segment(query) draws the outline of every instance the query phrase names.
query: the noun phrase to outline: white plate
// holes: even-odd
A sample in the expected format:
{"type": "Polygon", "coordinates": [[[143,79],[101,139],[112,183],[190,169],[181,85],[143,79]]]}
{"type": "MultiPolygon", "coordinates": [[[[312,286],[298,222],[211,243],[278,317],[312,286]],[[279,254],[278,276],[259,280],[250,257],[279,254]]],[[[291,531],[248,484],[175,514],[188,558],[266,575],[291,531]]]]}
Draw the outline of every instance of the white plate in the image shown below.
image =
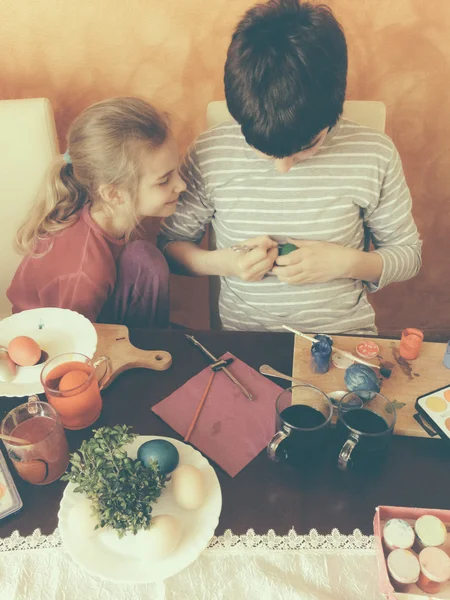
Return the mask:
{"type": "MultiPolygon", "coordinates": [[[[51,308],[40,308],[20,312],[5,319],[0,322],[0,346],[7,347],[9,343],[14,337],[23,335],[33,338],[48,355],[50,359],[60,354],[67,353],[80,353],[92,358],[97,346],[97,333],[92,323],[81,314],[67,309],[51,308]]],[[[40,379],[40,374],[44,365],[42,364],[32,367],[19,367],[16,378],[11,382],[0,382],[0,396],[13,397],[21,397],[44,392],[40,379]]]]}
{"type": "Polygon", "coordinates": [[[61,538],[65,549],[76,563],[90,573],[103,579],[119,583],[149,583],[163,580],[176,574],[195,561],[207,546],[217,527],[222,505],[222,497],[220,485],[215,472],[206,459],[194,448],[175,439],[157,436],[138,436],[133,443],[125,447],[130,457],[135,458],[139,447],[144,442],[155,439],[164,439],[174,444],[180,453],[180,464],[190,464],[200,469],[205,483],[207,495],[204,503],[198,510],[188,511],[181,509],[175,502],[171,493],[171,482],[169,481],[153,509],[152,515],[169,514],[178,519],[182,527],[182,538],[174,553],[164,559],[157,561],[146,561],[118,551],[116,543],[110,543],[110,532],[97,532],[93,537],[86,539],[74,535],[69,529],[68,520],[69,510],[84,496],[79,493],[74,493],[75,484],[69,483],[64,492],[58,515],[61,538]]]}

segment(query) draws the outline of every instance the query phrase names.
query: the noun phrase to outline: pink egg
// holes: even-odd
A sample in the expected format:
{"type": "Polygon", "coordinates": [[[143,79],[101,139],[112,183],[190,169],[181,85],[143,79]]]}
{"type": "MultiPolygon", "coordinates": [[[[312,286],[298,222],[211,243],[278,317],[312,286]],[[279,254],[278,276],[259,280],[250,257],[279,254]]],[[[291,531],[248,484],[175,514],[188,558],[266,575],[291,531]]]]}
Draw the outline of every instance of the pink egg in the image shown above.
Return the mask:
{"type": "Polygon", "coordinates": [[[59,391],[67,391],[72,390],[80,386],[85,383],[89,376],[85,371],[78,370],[74,370],[66,373],[61,379],[59,386],[59,391]]]}

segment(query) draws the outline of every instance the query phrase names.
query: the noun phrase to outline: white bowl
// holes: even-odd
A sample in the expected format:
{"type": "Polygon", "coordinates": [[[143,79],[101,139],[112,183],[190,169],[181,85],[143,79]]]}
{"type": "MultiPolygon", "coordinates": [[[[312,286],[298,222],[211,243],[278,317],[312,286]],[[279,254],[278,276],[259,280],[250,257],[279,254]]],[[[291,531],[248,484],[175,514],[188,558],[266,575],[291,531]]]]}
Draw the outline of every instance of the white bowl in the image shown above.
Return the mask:
{"type": "MultiPolygon", "coordinates": [[[[67,309],[51,308],[40,308],[21,312],[0,321],[0,346],[7,347],[10,341],[17,336],[28,336],[35,340],[48,355],[49,360],[62,353],[80,353],[92,358],[95,353],[97,345],[97,333],[92,323],[81,314],[67,309]]],[[[44,364],[40,364],[32,367],[18,367],[16,378],[10,382],[0,382],[0,396],[11,397],[21,397],[44,392],[40,379],[40,375],[44,364]]]]}
{"type": "Polygon", "coordinates": [[[119,583],[149,583],[163,580],[176,574],[196,560],[208,545],[217,527],[222,505],[221,489],[216,473],[205,457],[191,446],[174,439],[156,436],[138,436],[133,443],[126,446],[127,453],[132,458],[136,458],[139,446],[147,441],[155,439],[165,439],[174,444],[179,451],[180,459],[179,464],[191,464],[201,470],[206,490],[206,498],[199,510],[189,511],[184,510],[177,505],[171,493],[171,485],[169,481],[151,512],[153,516],[165,514],[172,515],[180,522],[183,534],[176,550],[166,558],[159,560],[146,561],[139,557],[139,539],[136,540],[136,547],[129,547],[133,542],[132,536],[119,539],[114,531],[101,531],[86,539],[73,534],[69,526],[69,516],[71,508],[85,496],[74,492],[76,485],[69,482],[64,492],[58,515],[60,533],[64,548],[76,563],[90,573],[103,579],[119,583]]]}

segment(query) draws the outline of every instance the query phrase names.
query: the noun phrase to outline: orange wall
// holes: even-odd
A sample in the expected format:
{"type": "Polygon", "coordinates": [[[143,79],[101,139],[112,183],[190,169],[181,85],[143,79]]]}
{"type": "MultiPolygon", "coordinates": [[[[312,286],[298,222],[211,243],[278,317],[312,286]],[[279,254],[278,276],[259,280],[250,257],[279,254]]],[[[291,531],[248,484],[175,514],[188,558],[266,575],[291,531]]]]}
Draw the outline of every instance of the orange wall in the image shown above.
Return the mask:
{"type": "MultiPolygon", "coordinates": [[[[69,123],[84,107],[100,99],[120,95],[139,95],[172,112],[174,128],[182,149],[203,129],[206,103],[223,97],[222,78],[225,55],[231,32],[239,16],[255,2],[247,0],[79,0],[75,3],[58,0],[33,1],[0,0],[1,98],[14,98],[47,96],[54,106],[58,130],[63,141],[69,123]]],[[[431,330],[450,330],[450,295],[446,295],[450,280],[450,222],[448,206],[450,199],[450,4],[447,0],[329,0],[346,31],[350,50],[348,99],[377,99],[385,102],[388,109],[387,130],[399,148],[414,200],[414,212],[424,239],[424,264],[421,274],[411,282],[392,286],[375,297],[379,325],[382,331],[396,331],[409,324],[431,330]]],[[[206,326],[206,281],[179,279],[174,284],[173,319],[196,326],[206,326]]]]}

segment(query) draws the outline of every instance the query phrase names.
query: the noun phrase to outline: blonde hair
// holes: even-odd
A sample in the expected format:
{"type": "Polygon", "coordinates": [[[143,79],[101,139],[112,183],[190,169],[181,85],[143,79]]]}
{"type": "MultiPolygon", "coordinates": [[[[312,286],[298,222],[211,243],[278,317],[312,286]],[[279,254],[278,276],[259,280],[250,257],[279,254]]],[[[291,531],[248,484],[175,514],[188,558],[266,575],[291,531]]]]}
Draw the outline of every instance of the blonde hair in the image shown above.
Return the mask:
{"type": "Polygon", "coordinates": [[[145,101],[135,98],[122,97],[106,100],[95,104],[83,111],[71,125],[67,138],[71,164],[67,163],[62,155],[57,156],[50,166],[32,209],[17,234],[16,245],[20,254],[36,254],[37,242],[49,239],[74,223],[79,217],[79,210],[88,203],[100,205],[104,211],[112,210],[98,193],[100,186],[109,185],[127,191],[133,199],[130,209],[130,223],[127,238],[138,224],[135,206],[141,169],[142,153],[161,146],[169,135],[169,126],[166,116],[159,113],[145,101]]]}

